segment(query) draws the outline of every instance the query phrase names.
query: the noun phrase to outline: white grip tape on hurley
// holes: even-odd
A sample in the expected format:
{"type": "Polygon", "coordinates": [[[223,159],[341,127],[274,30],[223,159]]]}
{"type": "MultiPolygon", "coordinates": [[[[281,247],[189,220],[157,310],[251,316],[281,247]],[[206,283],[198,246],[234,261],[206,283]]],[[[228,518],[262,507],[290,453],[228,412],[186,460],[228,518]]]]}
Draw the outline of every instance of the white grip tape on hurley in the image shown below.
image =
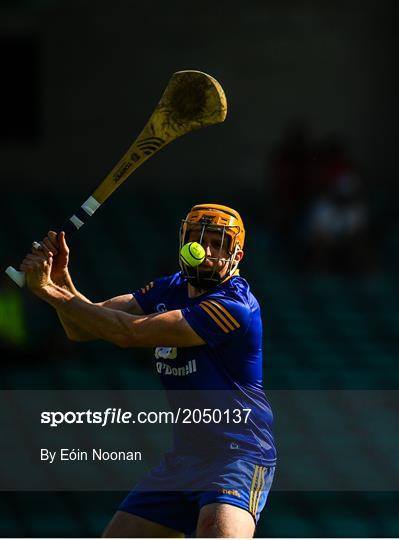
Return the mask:
{"type": "Polygon", "coordinates": [[[17,271],[16,269],[11,266],[10,266],[6,269],[5,273],[20,287],[24,287],[26,281],[25,277],[25,273],[21,271],[17,271]]]}
{"type": "MultiPolygon", "coordinates": [[[[19,287],[24,287],[26,280],[25,273],[17,270],[10,265],[5,272],[19,287]]],[[[81,208],[88,216],[92,216],[94,213],[101,205],[92,195],[82,204],[81,208]]],[[[69,218],[69,219],[77,229],[81,228],[85,223],[75,215],[69,218]]],[[[32,243],[33,248],[37,249],[41,249],[41,244],[37,242],[32,243]]]]}
{"type": "Polygon", "coordinates": [[[82,205],[81,208],[90,216],[92,216],[96,210],[100,207],[101,203],[98,202],[94,197],[90,196],[82,205]]]}
{"type": "Polygon", "coordinates": [[[77,229],[78,229],[84,225],[84,222],[79,219],[76,215],[74,215],[68,219],[73,223],[76,228],[77,229]]]}

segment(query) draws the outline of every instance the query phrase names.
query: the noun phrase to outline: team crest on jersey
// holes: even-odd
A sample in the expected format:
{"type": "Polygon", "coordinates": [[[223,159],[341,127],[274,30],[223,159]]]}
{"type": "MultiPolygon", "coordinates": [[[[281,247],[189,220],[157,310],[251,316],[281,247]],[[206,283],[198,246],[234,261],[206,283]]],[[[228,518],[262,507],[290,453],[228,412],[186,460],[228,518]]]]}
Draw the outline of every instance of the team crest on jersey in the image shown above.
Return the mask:
{"type": "Polygon", "coordinates": [[[157,347],[155,350],[155,358],[158,359],[169,359],[173,360],[176,359],[177,355],[177,348],[175,347],[157,347]]]}
{"type": "Polygon", "coordinates": [[[167,310],[166,304],[164,303],[159,303],[155,306],[155,310],[158,312],[166,312],[167,310]]]}
{"type": "Polygon", "coordinates": [[[146,287],[141,288],[141,292],[142,294],[146,294],[149,290],[153,288],[155,283],[153,281],[151,282],[145,286],[146,287]]]}

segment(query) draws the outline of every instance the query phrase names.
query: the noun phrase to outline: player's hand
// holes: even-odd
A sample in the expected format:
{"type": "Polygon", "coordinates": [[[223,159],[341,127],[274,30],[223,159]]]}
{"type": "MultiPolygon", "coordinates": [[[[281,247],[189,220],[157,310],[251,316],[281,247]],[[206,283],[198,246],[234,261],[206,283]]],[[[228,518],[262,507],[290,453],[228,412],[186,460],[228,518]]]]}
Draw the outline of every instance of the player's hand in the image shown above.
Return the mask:
{"type": "Polygon", "coordinates": [[[65,279],[68,272],[69,256],[69,249],[66,243],[65,236],[65,232],[60,232],[57,236],[57,233],[53,231],[49,231],[47,235],[40,243],[40,248],[38,249],[32,246],[32,254],[38,254],[42,252],[48,257],[51,252],[53,258],[51,276],[52,281],[60,286],[64,285],[65,279]]]}
{"type": "Polygon", "coordinates": [[[52,285],[51,275],[53,260],[53,254],[49,251],[47,256],[44,251],[40,251],[35,254],[31,253],[27,254],[22,263],[20,269],[25,272],[27,285],[32,292],[38,296],[42,294],[47,286],[52,285]]]}

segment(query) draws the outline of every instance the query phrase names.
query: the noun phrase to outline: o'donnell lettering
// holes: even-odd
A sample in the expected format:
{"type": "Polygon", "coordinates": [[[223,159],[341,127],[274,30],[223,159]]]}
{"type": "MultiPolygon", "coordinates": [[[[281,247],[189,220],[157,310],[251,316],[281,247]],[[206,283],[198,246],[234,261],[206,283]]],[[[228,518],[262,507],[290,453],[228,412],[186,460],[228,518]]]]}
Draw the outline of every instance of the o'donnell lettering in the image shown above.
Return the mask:
{"type": "MultiPolygon", "coordinates": [[[[189,360],[185,366],[177,367],[173,367],[168,364],[164,362],[157,362],[156,365],[157,372],[160,374],[165,375],[179,376],[180,377],[190,375],[197,372],[197,367],[195,358],[194,360],[189,360]]],[[[162,358],[159,351],[157,351],[157,358],[162,358]]]]}
{"type": "Polygon", "coordinates": [[[104,451],[101,449],[93,449],[92,453],[92,457],[93,461],[142,461],[142,455],[140,451],[104,451]]]}

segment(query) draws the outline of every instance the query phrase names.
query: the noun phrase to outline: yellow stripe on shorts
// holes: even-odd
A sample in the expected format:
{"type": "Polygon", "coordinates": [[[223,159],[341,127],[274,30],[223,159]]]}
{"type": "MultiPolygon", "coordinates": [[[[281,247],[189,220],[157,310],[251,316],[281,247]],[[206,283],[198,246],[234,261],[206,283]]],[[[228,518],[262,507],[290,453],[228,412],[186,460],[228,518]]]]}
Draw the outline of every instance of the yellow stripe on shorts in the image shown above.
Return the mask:
{"type": "Polygon", "coordinates": [[[255,496],[254,505],[254,516],[256,516],[256,512],[257,513],[261,495],[262,494],[265,483],[265,467],[262,467],[261,476],[261,483],[259,487],[257,495],[255,496]]]}
{"type": "Polygon", "coordinates": [[[255,465],[255,469],[251,486],[249,504],[249,511],[256,519],[256,515],[263,487],[264,487],[265,481],[264,475],[265,471],[265,467],[255,465]]]}

